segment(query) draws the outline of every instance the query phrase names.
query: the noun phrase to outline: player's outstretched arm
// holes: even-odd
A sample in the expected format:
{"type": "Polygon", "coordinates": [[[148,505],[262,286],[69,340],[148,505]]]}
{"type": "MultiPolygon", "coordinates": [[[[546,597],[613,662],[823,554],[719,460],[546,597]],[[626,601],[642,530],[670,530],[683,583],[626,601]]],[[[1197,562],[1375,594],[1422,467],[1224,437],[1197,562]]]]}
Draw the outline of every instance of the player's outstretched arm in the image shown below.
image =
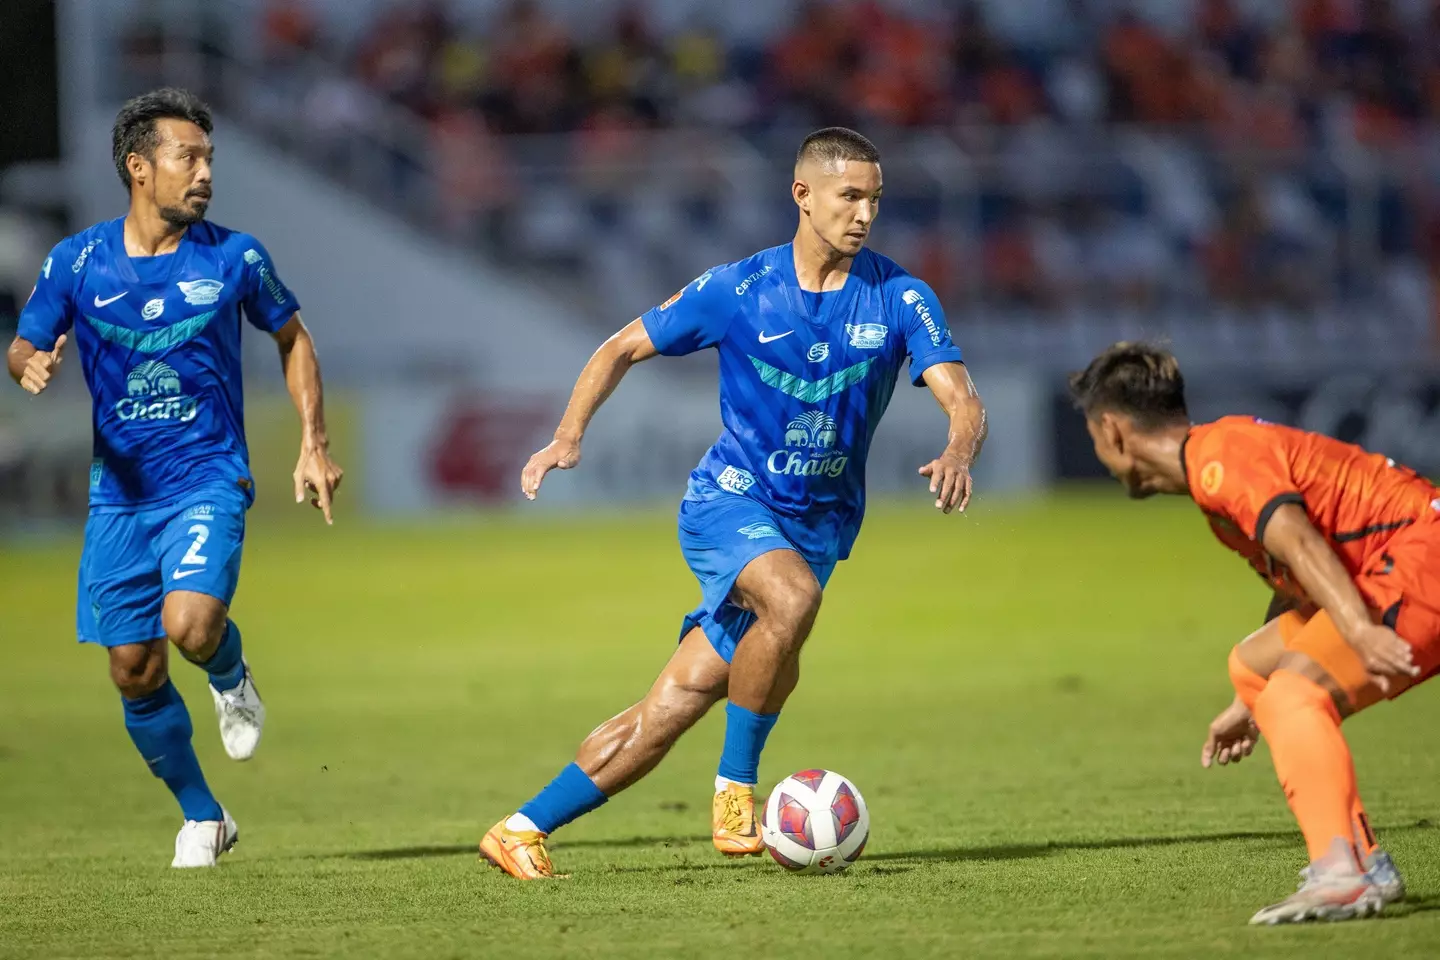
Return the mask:
{"type": "Polygon", "coordinates": [[[7,350],[7,369],[12,379],[25,390],[33,395],[37,395],[44,391],[61,363],[68,336],[63,334],[57,339],[54,349],[47,351],[38,350],[29,340],[17,336],[7,350]]]}
{"type": "Polygon", "coordinates": [[[919,473],[930,480],[929,491],[937,496],[935,506],[947,514],[956,509],[962,512],[968,507],[973,485],[971,469],[979,454],[988,433],[988,422],[985,408],[964,364],[957,362],[944,362],[928,367],[921,375],[949,419],[948,443],[941,455],[919,469],[919,473]]]}
{"type": "Polygon", "coordinates": [[[302,437],[299,457],[294,475],[296,503],[304,502],[307,489],[315,495],[310,504],[323,512],[327,524],[333,523],[332,499],[343,478],[343,470],[331,459],[324,415],[322,378],[314,343],[300,315],[296,313],[273,335],[279,348],[286,385],[301,419],[302,437]]]}
{"type": "Polygon", "coordinates": [[[584,434],[595,414],[633,365],[656,356],[657,351],[642,321],[637,318],[604,342],[586,364],[576,383],[553,440],[530,458],[522,472],[522,491],[528,499],[535,500],[545,475],[552,469],[568,470],[579,464],[581,457],[581,444],[584,434]]]}
{"type": "Polygon", "coordinates": [[[1373,621],[1366,603],[1337,555],[1309,519],[1303,506],[1287,502],[1275,510],[1263,532],[1263,545],[1269,553],[1288,567],[1310,599],[1327,612],[1341,635],[1356,650],[1382,690],[1388,689],[1387,676],[1418,675],[1411,648],[1391,629],[1373,621]]]}

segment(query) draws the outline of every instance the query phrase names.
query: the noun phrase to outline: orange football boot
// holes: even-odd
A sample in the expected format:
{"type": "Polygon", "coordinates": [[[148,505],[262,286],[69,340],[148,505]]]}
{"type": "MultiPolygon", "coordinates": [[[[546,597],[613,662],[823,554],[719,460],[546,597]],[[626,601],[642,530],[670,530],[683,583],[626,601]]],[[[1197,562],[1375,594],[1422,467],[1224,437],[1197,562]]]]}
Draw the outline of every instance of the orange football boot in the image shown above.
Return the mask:
{"type": "Polygon", "coordinates": [[[712,808],[712,838],[715,848],[721,853],[729,857],[739,857],[759,855],[764,851],[764,846],[755,812],[755,801],[753,788],[729,782],[725,790],[715,793],[712,808]]]}
{"type": "Polygon", "coordinates": [[[481,856],[511,876],[521,880],[552,879],[565,879],[567,875],[555,874],[545,845],[546,835],[537,831],[514,831],[506,828],[507,817],[491,828],[483,837],[479,846],[481,856]]]}

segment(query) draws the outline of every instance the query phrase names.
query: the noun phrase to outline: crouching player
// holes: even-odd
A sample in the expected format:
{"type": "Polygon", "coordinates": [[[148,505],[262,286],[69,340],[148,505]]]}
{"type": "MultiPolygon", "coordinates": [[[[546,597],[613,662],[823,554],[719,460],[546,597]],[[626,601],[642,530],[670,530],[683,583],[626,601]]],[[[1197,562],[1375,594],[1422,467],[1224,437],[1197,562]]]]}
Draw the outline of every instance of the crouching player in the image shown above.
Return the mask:
{"type": "Polygon", "coordinates": [[[1205,513],[1217,538],[1248,561],[1276,592],[1270,620],[1230,654],[1230,672],[1238,697],[1211,725],[1201,764],[1235,762],[1250,753],[1260,733],[1267,738],[1278,778],[1306,840],[1310,862],[1298,892],[1252,917],[1256,925],[1372,916],[1404,895],[1404,883],[1389,856],[1380,849],[1360,800],[1352,758],[1340,726],[1344,718],[1413,687],[1440,669],[1440,488],[1384,457],[1327,437],[1246,417],[1231,417],[1192,426],[1186,411],[1182,378],[1175,357],[1153,346],[1120,342],[1071,379],[1072,394],[1085,415],[1098,457],[1135,499],[1161,494],[1189,495],[1205,513]]]}

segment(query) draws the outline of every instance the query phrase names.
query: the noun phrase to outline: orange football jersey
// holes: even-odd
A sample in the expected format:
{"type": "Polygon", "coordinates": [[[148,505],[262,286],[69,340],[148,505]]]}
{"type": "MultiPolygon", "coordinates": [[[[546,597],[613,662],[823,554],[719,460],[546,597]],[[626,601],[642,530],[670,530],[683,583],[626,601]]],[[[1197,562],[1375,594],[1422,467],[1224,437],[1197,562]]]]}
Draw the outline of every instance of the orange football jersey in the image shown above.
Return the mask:
{"type": "Polygon", "coordinates": [[[1304,594],[1285,569],[1262,546],[1265,527],[1277,508],[1289,502],[1303,506],[1311,522],[1330,543],[1353,578],[1375,562],[1383,562],[1384,547],[1396,533],[1417,523],[1440,522],[1440,488],[1386,457],[1322,435],[1246,417],[1233,416],[1193,427],[1182,446],[1182,458],[1191,495],[1207,516],[1217,539],[1243,556],[1275,588],[1303,600],[1304,594]]]}

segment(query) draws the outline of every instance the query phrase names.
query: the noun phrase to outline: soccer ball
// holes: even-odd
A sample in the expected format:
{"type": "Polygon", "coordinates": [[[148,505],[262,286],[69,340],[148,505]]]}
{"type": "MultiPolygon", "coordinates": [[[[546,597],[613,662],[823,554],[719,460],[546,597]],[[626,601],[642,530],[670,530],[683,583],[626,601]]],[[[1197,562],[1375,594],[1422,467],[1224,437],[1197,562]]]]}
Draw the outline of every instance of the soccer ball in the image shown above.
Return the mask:
{"type": "Polygon", "coordinates": [[[770,794],[762,815],[762,839],[774,860],[788,870],[799,873],[837,873],[846,869],[860,857],[868,838],[869,816],[865,802],[853,782],[833,771],[811,769],[794,774],[777,784],[770,794]]]}

